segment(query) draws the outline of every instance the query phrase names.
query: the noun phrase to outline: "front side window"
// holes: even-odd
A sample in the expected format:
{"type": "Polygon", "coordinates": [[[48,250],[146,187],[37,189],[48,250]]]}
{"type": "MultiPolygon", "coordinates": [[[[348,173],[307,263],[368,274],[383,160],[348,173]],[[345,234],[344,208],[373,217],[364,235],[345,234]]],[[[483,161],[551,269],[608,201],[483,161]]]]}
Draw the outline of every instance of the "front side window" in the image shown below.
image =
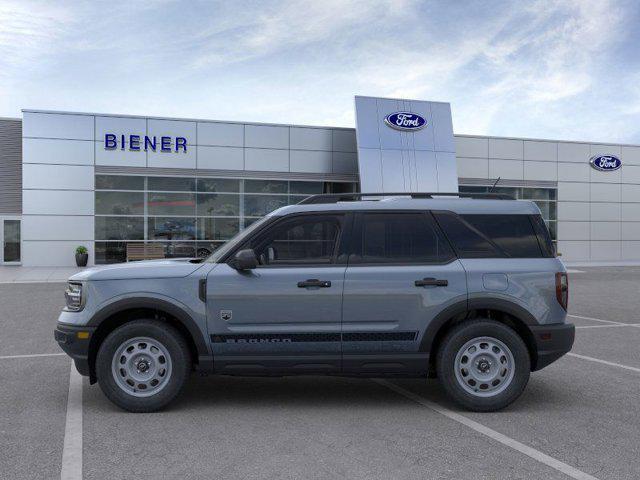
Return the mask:
{"type": "Polygon", "coordinates": [[[341,227],[341,216],[313,215],[285,220],[276,225],[259,238],[252,242],[248,247],[254,249],[261,265],[273,265],[328,264],[333,262],[341,227]]]}
{"type": "Polygon", "coordinates": [[[433,221],[430,215],[423,212],[409,213],[397,213],[365,213],[360,218],[360,237],[357,241],[360,245],[360,253],[353,254],[349,263],[403,263],[416,264],[445,263],[453,259],[453,252],[433,221]]]}

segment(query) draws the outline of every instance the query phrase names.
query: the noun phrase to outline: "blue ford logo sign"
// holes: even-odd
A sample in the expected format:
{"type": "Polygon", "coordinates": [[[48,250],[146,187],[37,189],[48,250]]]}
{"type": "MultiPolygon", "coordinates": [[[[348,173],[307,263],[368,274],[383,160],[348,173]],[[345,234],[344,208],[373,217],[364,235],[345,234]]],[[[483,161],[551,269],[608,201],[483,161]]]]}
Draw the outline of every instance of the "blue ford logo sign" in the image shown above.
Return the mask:
{"type": "Polygon", "coordinates": [[[416,131],[424,128],[427,124],[426,119],[419,115],[414,113],[404,112],[395,112],[386,116],[384,120],[387,125],[395,129],[405,131],[416,131]]]}
{"type": "Polygon", "coordinates": [[[596,169],[602,171],[614,171],[620,168],[622,164],[621,160],[615,156],[609,155],[599,155],[591,158],[590,161],[591,166],[596,169]]]}

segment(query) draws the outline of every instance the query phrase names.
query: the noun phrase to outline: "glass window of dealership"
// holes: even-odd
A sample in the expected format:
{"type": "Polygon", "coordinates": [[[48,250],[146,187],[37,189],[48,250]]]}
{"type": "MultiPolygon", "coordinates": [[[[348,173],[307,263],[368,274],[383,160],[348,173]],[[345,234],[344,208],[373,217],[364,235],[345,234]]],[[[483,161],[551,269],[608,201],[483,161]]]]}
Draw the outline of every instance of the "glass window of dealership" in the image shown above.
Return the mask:
{"type": "Polygon", "coordinates": [[[162,246],[165,257],[206,257],[220,245],[244,228],[275,209],[298,202],[311,194],[355,192],[356,184],[348,182],[297,181],[253,179],[135,176],[97,175],[95,187],[95,260],[97,264],[127,261],[127,243],[152,243],[162,246]]]}
{"type": "MultiPolygon", "coordinates": [[[[0,178],[4,179],[0,193],[0,262],[33,266],[73,266],[76,246],[85,244],[90,250],[90,265],[127,261],[127,244],[160,245],[163,258],[188,257],[208,254],[239,231],[276,208],[298,202],[310,194],[360,191],[361,144],[356,129],[124,116],[64,112],[24,111],[22,119],[0,119],[0,178]],[[130,134],[140,138],[141,150],[130,150],[130,134]],[[118,147],[106,149],[105,134],[113,134],[118,147]],[[144,149],[144,138],[157,139],[157,148],[144,149]],[[169,137],[170,151],[161,151],[163,137],[169,137]],[[174,148],[185,138],[184,151],[174,148]]],[[[496,192],[536,202],[564,260],[586,262],[640,261],[640,146],[518,138],[454,135],[457,186],[460,192],[496,192]],[[594,169],[589,160],[600,155],[618,158],[622,167],[611,171],[594,169]]]]}
{"type": "MultiPolygon", "coordinates": [[[[165,257],[205,257],[242,229],[271,211],[286,205],[295,204],[312,194],[356,192],[358,187],[357,183],[351,183],[215,178],[124,176],[97,175],[95,187],[95,262],[99,264],[127,261],[126,247],[128,243],[155,243],[163,247],[165,257]]],[[[537,203],[554,239],[556,218],[555,189],[547,188],[468,186],[460,185],[460,192],[486,193],[490,190],[516,198],[532,200],[537,203]]]]}

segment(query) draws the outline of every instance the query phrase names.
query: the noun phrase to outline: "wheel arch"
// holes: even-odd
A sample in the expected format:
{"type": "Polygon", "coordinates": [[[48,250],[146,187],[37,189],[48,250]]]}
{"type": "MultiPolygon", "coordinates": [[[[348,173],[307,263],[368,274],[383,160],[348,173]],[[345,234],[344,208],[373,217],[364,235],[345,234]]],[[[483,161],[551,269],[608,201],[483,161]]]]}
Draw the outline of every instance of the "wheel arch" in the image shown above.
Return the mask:
{"type": "Polygon", "coordinates": [[[448,331],[457,324],[467,319],[478,318],[485,318],[498,321],[515,330],[525,343],[531,359],[531,371],[535,370],[537,362],[537,349],[534,336],[529,325],[539,325],[534,316],[523,307],[507,300],[496,298],[482,298],[480,299],[471,299],[454,304],[446,308],[431,321],[423,336],[420,347],[421,351],[429,352],[430,373],[435,373],[436,354],[442,340],[448,331]]]}
{"type": "Polygon", "coordinates": [[[96,328],[90,340],[88,356],[90,382],[95,383],[97,379],[95,365],[98,350],[101,344],[110,332],[124,324],[137,319],[153,319],[167,322],[179,331],[184,337],[189,347],[193,364],[206,369],[210,365],[203,365],[211,360],[211,356],[201,330],[191,316],[182,308],[168,301],[156,298],[126,298],[112,303],[102,309],[93,316],[87,324],[96,328]]]}

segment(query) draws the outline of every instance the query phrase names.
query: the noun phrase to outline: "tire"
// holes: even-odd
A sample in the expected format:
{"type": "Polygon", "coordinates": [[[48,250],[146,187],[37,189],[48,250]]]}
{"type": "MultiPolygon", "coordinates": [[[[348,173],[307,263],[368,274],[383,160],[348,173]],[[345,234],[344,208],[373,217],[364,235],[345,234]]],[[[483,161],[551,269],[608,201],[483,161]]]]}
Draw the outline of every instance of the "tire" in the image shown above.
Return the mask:
{"type": "Polygon", "coordinates": [[[124,324],[110,333],[101,344],[96,359],[96,373],[99,386],[108,399],[121,408],[131,412],[153,412],[163,408],[176,398],[184,386],[191,371],[191,361],[190,350],[184,337],[172,326],[162,321],[142,319],[124,324]]]}
{"type": "Polygon", "coordinates": [[[436,364],[438,377],[446,392],[456,403],[471,411],[486,412],[503,409],[516,400],[523,392],[528,382],[530,374],[530,357],[526,346],[521,337],[510,327],[493,320],[478,319],[466,321],[457,325],[448,332],[443,340],[437,353],[436,364]]]}

